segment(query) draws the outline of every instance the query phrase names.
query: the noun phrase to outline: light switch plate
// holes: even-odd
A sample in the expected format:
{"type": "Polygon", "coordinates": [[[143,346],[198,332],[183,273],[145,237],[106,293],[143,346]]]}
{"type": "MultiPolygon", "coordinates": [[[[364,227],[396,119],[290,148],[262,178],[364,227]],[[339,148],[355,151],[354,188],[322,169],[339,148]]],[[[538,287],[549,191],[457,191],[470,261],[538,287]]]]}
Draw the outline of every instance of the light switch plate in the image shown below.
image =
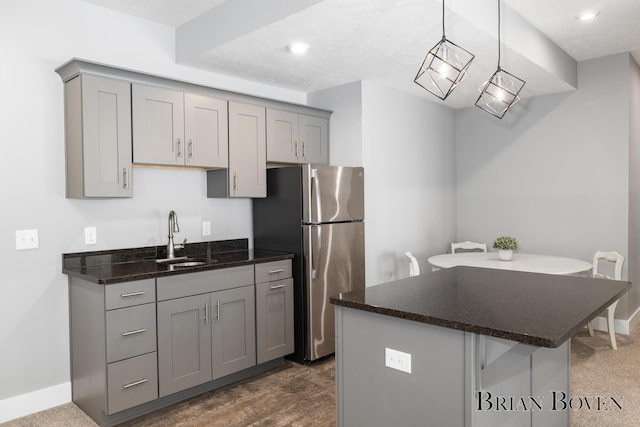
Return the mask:
{"type": "Polygon", "coordinates": [[[210,221],[203,221],[202,224],[202,236],[210,236],[211,234],[211,225],[210,221]]]}
{"type": "Polygon", "coordinates": [[[16,230],[16,250],[35,249],[39,247],[38,229],[31,229],[29,230],[16,230]]]}
{"type": "Polygon", "coordinates": [[[96,245],[97,243],[97,229],[94,227],[85,227],[84,232],[85,230],[85,245],[96,245]]]}

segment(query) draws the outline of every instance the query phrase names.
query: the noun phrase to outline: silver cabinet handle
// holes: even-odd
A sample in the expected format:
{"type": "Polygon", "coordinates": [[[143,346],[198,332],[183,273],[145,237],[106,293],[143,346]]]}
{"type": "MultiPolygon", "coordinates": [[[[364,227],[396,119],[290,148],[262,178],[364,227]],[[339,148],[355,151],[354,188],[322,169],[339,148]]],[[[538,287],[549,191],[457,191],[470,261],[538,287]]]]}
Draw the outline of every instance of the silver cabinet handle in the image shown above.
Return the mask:
{"type": "Polygon", "coordinates": [[[278,285],[274,285],[269,288],[272,290],[283,288],[287,285],[285,284],[282,284],[278,285]]]}
{"type": "Polygon", "coordinates": [[[217,300],[216,305],[216,322],[219,322],[220,320],[220,300],[217,300]]]}
{"type": "Polygon", "coordinates": [[[295,157],[298,157],[299,153],[298,148],[298,142],[297,140],[294,142],[295,146],[295,157]]]}
{"type": "Polygon", "coordinates": [[[269,274],[273,274],[280,273],[284,271],[283,267],[282,269],[272,270],[269,271],[269,274]]]}
{"type": "Polygon", "coordinates": [[[238,184],[237,174],[238,173],[234,172],[233,177],[233,189],[234,191],[237,190],[238,186],[237,184],[238,184]]]}
{"type": "Polygon", "coordinates": [[[125,385],[124,384],[123,389],[127,389],[135,386],[143,384],[149,381],[145,378],[125,385]]]}
{"type": "Polygon", "coordinates": [[[207,324],[209,323],[208,314],[208,309],[209,303],[205,303],[204,309],[205,313],[204,320],[205,324],[207,324]]]}
{"type": "Polygon", "coordinates": [[[146,294],[146,291],[138,291],[129,293],[123,294],[121,294],[121,298],[122,296],[123,298],[137,296],[146,294]]]}
{"type": "Polygon", "coordinates": [[[304,141],[302,143],[302,154],[303,158],[306,158],[306,145],[304,141]]]}
{"type": "Polygon", "coordinates": [[[123,187],[124,189],[128,189],[129,187],[129,181],[128,170],[127,168],[123,168],[123,187]]]}
{"type": "Polygon", "coordinates": [[[189,139],[188,144],[188,156],[189,158],[193,158],[194,156],[193,144],[192,139],[189,139]]]}
{"type": "Polygon", "coordinates": [[[146,332],[146,328],[142,328],[140,329],[134,330],[132,331],[124,332],[120,335],[124,336],[128,336],[137,334],[141,333],[146,332]]]}
{"type": "Polygon", "coordinates": [[[183,157],[182,152],[182,143],[181,138],[178,138],[177,141],[177,156],[178,158],[183,157]]]}

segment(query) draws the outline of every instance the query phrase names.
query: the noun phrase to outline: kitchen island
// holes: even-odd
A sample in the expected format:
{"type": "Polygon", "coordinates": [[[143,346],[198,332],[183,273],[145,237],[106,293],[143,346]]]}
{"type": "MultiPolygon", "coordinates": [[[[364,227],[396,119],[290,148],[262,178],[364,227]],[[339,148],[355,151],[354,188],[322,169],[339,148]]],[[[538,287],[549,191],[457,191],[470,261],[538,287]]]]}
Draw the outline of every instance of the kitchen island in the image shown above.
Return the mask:
{"type": "Polygon", "coordinates": [[[338,426],[511,426],[568,426],[570,338],[609,305],[630,289],[629,282],[466,267],[455,267],[334,296],[331,301],[336,307],[336,361],[338,426]]]}

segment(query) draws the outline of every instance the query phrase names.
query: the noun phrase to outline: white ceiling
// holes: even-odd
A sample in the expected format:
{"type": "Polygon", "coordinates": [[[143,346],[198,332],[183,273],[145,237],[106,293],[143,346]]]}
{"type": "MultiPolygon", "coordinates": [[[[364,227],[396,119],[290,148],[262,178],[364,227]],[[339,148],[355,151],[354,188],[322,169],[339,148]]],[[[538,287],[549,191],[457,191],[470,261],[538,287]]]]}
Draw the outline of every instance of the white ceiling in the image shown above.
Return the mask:
{"type": "MultiPolygon", "coordinates": [[[[366,80],[456,108],[472,106],[478,95],[477,88],[493,74],[497,65],[497,0],[446,0],[445,24],[447,38],[475,54],[468,79],[460,85],[446,101],[441,101],[414,83],[413,79],[426,52],[438,42],[442,35],[442,0],[83,0],[88,2],[176,28],[176,62],[190,66],[298,91],[309,92],[361,80],[366,80]],[[286,45],[297,40],[308,42],[312,48],[303,56],[294,56],[287,51],[286,45]]],[[[640,61],[640,0],[502,0],[502,30],[501,68],[527,81],[522,93],[525,97],[571,90],[576,86],[576,62],[629,51],[640,61]],[[597,9],[601,12],[594,21],[581,22],[575,16],[587,9],[597,9]]]]}

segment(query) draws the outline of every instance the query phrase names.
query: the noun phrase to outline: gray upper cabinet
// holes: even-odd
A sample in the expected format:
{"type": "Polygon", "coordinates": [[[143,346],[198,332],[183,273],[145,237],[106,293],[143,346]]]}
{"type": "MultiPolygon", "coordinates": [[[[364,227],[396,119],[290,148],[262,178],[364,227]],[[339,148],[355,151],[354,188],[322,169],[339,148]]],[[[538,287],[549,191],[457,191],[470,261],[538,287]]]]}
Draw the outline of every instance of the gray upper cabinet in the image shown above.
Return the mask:
{"type": "Polygon", "coordinates": [[[274,163],[305,163],[328,164],[328,119],[269,108],[267,112],[267,161],[274,163]]]}
{"type": "Polygon", "coordinates": [[[227,167],[228,161],[227,147],[228,141],[227,118],[227,101],[166,88],[132,84],[133,142],[133,163],[160,165],[211,168],[227,167]]]}
{"type": "Polygon", "coordinates": [[[231,101],[228,103],[229,109],[229,166],[227,170],[208,171],[207,184],[207,197],[266,197],[266,142],[265,107],[231,101]]]}
{"type": "Polygon", "coordinates": [[[131,112],[130,83],[122,81],[88,74],[80,74],[65,83],[66,180],[66,198],[95,198],[132,197],[131,154],[131,112]]]}
{"type": "Polygon", "coordinates": [[[208,168],[213,167],[225,169],[228,165],[228,126],[227,101],[192,93],[184,93],[185,107],[185,139],[186,143],[185,164],[187,166],[208,168]]]}

